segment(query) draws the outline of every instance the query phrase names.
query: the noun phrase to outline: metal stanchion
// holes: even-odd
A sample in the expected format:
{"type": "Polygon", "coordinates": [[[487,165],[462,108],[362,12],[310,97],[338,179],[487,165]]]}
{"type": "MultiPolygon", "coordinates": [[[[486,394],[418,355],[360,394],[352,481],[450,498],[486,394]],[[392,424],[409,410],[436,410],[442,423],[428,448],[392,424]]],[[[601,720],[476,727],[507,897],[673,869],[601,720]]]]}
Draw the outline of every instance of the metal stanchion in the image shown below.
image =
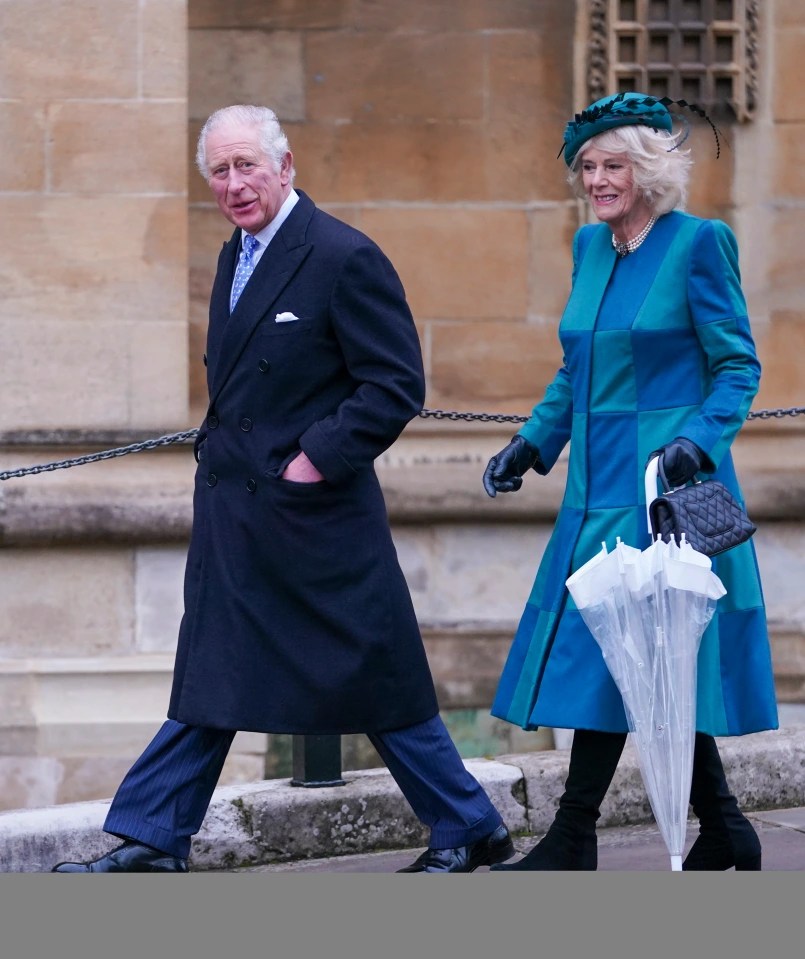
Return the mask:
{"type": "Polygon", "coordinates": [[[341,773],[341,735],[335,735],[293,735],[292,740],[292,774],[291,785],[311,788],[320,787],[346,785],[341,773]]]}

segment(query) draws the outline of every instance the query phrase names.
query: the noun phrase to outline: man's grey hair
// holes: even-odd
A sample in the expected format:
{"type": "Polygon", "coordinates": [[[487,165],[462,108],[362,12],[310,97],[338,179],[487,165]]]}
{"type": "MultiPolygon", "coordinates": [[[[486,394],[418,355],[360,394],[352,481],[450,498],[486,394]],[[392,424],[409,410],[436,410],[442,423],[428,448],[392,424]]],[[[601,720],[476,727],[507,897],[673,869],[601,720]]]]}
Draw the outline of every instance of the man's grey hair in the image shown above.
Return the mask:
{"type": "Polygon", "coordinates": [[[682,150],[678,148],[679,137],[665,131],[651,129],[642,125],[629,125],[615,128],[597,135],[585,143],[573,161],[567,179],[575,194],[581,198],[586,198],[582,172],[583,158],[587,149],[594,147],[610,153],[625,153],[631,162],[635,184],[653,213],[658,216],[676,209],[684,210],[687,200],[688,184],[692,162],[689,150],[682,150]]]}
{"type": "MultiPolygon", "coordinates": [[[[225,107],[214,112],[206,121],[199,134],[196,153],[196,165],[205,180],[209,180],[210,172],[206,158],[206,144],[208,136],[212,131],[230,123],[245,124],[255,127],[258,131],[262,148],[265,154],[278,170],[283,157],[290,149],[287,137],[281,127],[277,116],[271,109],[261,106],[237,104],[225,107]]],[[[292,183],[295,176],[293,165],[290,170],[292,183]]]]}

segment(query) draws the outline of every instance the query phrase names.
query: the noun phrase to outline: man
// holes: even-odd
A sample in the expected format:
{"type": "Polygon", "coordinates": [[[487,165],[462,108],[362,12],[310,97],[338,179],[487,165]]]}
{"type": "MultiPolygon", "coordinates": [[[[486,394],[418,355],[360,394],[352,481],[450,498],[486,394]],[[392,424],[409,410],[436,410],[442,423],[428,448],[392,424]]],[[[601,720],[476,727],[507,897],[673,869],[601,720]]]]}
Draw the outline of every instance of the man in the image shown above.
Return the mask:
{"type": "Polygon", "coordinates": [[[487,795],[465,768],[439,716],[434,688],[410,597],[391,538],[385,504],[372,462],[391,445],[424,403],[424,377],[418,336],[399,278],[387,258],[369,238],[323,212],[294,185],[293,157],[274,113],[266,108],[240,105],[220,109],[208,119],[198,139],[197,164],[234,233],[221,252],[211,297],[206,359],[210,407],[197,439],[193,526],[185,574],[184,600],[168,719],[124,779],[109,810],[103,830],[126,841],[92,863],[58,863],[55,872],[186,872],[191,840],[201,825],[236,730],[295,734],[367,733],[418,817],[431,829],[428,849],[402,872],[468,872],[512,857],[511,837],[487,795]]]}

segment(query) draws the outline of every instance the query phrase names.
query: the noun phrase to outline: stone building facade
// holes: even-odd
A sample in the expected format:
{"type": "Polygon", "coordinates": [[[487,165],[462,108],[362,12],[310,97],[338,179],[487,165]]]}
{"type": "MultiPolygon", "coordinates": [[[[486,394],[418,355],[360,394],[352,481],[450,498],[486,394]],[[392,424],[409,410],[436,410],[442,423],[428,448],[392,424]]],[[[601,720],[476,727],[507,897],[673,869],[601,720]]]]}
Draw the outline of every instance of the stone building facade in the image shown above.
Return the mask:
{"type": "MultiPolygon", "coordinates": [[[[0,129],[9,151],[1,170],[0,471],[84,455],[196,427],[204,413],[203,364],[207,299],[218,250],[229,232],[191,161],[198,128],[210,111],[231,102],[265,102],[278,112],[296,155],[297,184],[321,206],[372,235],[389,254],[404,282],[422,339],[428,378],[427,409],[527,414],[561,360],[555,329],[569,286],[571,237],[587,212],[569,193],[557,155],[565,122],[599,86],[622,81],[646,36],[645,16],[682,23],[674,36],[696,43],[697,22],[708,14],[734,39],[725,63],[713,70],[723,36],[708,47],[707,76],[740,84],[740,116],[718,118],[726,141],[717,160],[709,127],[693,122],[690,140],[696,160],[689,210],[729,221],[738,235],[744,284],[764,372],[754,409],[805,406],[805,99],[796,94],[805,41],[805,10],[799,0],[631,0],[408,0],[68,0],[7,0],[0,10],[0,129]]],[[[107,797],[165,715],[181,596],[182,564],[189,530],[193,461],[187,442],[0,483],[0,809],[107,797]]],[[[517,427],[509,423],[431,419],[416,420],[378,464],[402,561],[420,618],[444,711],[467,756],[551,746],[550,731],[526,734],[487,717],[495,682],[559,502],[564,471],[530,481],[516,497],[488,500],[479,483],[484,464],[517,427]]],[[[805,552],[805,416],[749,421],[734,449],[753,518],[772,630],[780,702],[805,703],[805,606],[801,586],[805,552]]],[[[283,771],[289,745],[279,737],[239,733],[222,782],[249,780],[283,771]]],[[[344,769],[373,761],[360,741],[345,741],[344,769]]],[[[648,60],[668,55],[649,43],[648,60]]]]}

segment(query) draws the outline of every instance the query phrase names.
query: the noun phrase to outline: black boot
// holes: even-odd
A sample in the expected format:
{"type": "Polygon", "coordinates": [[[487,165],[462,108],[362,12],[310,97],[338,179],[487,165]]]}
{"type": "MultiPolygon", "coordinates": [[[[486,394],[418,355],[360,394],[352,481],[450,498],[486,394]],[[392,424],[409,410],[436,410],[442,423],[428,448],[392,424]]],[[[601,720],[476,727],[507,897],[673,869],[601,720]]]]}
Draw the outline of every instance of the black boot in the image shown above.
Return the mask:
{"type": "Polygon", "coordinates": [[[682,865],[683,871],[723,871],[733,867],[737,870],[761,870],[761,845],[757,834],[748,819],[740,812],[736,798],[730,793],[716,743],[712,736],[697,732],[695,741],[691,793],[691,805],[700,825],[699,834],[682,865]]]}
{"type": "Polygon", "coordinates": [[[597,869],[597,842],[595,826],[600,814],[600,805],[611,783],[626,740],[626,734],[608,733],[586,730],[576,730],[574,734],[568,775],[554,820],[545,836],[524,858],[509,864],[498,864],[490,867],[490,871],[545,871],[586,870],[593,871],[597,869]]]}

